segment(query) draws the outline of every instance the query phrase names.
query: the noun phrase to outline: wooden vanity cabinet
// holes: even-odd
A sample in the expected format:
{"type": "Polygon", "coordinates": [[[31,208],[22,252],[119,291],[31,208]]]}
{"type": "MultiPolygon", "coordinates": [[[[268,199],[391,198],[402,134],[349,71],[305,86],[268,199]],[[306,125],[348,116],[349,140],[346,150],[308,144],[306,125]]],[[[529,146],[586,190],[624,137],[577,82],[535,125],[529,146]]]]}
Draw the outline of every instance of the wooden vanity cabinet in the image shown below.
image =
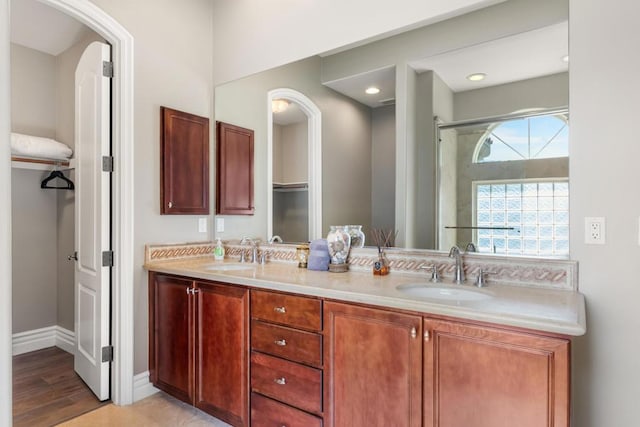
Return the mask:
{"type": "Polygon", "coordinates": [[[165,274],[150,273],[149,287],[150,317],[150,378],[154,386],[234,426],[249,426],[248,372],[249,308],[249,293],[246,288],[207,281],[195,281],[165,274]]]}
{"type": "Polygon", "coordinates": [[[452,427],[470,426],[479,427],[569,427],[569,340],[463,322],[438,320],[381,309],[374,309],[344,303],[324,302],[325,332],[325,425],[335,427],[403,426],[452,427]]]}
{"type": "Polygon", "coordinates": [[[325,371],[324,394],[327,409],[325,413],[325,426],[348,427],[376,427],[397,426],[420,427],[422,422],[422,317],[334,302],[324,302],[325,331],[324,336],[325,371]]]}
{"type": "Polygon", "coordinates": [[[186,290],[192,288],[193,280],[153,273],[149,274],[149,360],[150,380],[154,386],[183,401],[193,404],[193,396],[195,375],[193,369],[192,357],[194,349],[192,321],[194,307],[193,300],[186,290]]]}
{"type": "Polygon", "coordinates": [[[452,427],[463,426],[486,427],[550,427],[569,426],[569,381],[570,373],[568,340],[448,321],[424,319],[424,427],[452,427]]]}
{"type": "Polygon", "coordinates": [[[258,290],[251,290],[251,425],[259,427],[265,426],[310,427],[323,425],[323,406],[322,313],[322,299],[258,290]]]}

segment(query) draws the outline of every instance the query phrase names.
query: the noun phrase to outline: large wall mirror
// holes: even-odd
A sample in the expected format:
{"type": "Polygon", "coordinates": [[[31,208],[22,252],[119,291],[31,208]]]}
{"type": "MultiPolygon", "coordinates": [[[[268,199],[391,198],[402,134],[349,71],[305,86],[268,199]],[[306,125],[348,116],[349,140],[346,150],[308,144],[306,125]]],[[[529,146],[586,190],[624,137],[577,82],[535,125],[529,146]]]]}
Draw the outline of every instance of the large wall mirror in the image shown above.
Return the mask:
{"type": "MultiPolygon", "coordinates": [[[[369,243],[373,228],[398,230],[397,246],[438,250],[473,242],[480,253],[552,257],[568,257],[568,64],[568,2],[564,0],[509,0],[486,8],[358,46],[352,46],[305,59],[216,87],[215,118],[255,130],[255,146],[267,146],[275,119],[270,108],[269,91],[286,87],[306,96],[321,112],[321,149],[307,157],[321,156],[320,201],[316,208],[320,225],[309,233],[308,239],[326,236],[330,225],[362,224],[369,243]]],[[[274,205],[260,207],[256,201],[256,222],[249,226],[266,239],[274,232],[274,205]]],[[[273,158],[256,150],[256,164],[263,163],[264,185],[256,175],[256,193],[273,193],[273,158]]],[[[291,128],[289,136],[306,132],[291,128]]],[[[297,160],[281,156],[288,164],[297,160]]]]}

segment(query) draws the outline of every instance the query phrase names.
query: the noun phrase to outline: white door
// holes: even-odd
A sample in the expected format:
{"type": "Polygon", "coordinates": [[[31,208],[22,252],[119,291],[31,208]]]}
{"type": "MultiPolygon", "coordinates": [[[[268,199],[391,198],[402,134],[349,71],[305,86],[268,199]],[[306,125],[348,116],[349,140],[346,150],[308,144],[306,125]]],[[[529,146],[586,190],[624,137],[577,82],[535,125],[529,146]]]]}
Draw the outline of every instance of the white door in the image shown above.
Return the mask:
{"type": "Polygon", "coordinates": [[[74,368],[101,401],[109,398],[110,361],[103,361],[103,347],[109,347],[110,329],[109,317],[110,305],[110,267],[103,265],[103,251],[110,251],[110,174],[102,171],[102,157],[110,155],[110,79],[103,76],[103,61],[110,61],[110,46],[104,43],[94,42],[84,52],[76,69],[75,82],[75,155],[76,159],[75,226],[75,247],[77,254],[75,277],[75,323],[76,343],[74,368]]]}

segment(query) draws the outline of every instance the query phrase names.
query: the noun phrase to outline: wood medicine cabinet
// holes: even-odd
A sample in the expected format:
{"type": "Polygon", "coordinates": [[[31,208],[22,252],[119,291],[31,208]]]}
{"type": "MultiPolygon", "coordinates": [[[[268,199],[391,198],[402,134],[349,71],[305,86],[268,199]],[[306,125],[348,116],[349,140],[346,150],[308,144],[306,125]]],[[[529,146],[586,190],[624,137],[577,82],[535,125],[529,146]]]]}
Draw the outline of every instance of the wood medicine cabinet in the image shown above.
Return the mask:
{"type": "Polygon", "coordinates": [[[209,119],[161,106],[161,214],[209,214],[209,119]]]}
{"type": "Polygon", "coordinates": [[[216,214],[227,215],[254,215],[254,203],[253,184],[254,176],[253,171],[254,153],[254,131],[222,122],[216,122],[217,154],[217,161],[216,214]]]}

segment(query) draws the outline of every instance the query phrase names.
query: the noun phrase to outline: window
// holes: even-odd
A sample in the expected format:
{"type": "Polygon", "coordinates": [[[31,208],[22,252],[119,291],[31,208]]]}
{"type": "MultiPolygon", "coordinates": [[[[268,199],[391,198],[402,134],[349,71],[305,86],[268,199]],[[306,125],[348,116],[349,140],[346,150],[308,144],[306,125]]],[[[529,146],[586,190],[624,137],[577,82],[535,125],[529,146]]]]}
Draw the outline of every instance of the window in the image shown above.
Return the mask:
{"type": "Polygon", "coordinates": [[[473,156],[474,163],[551,158],[568,156],[568,126],[566,116],[562,115],[550,115],[546,116],[538,116],[512,120],[495,124],[481,137],[473,156]]]}
{"type": "Polygon", "coordinates": [[[548,180],[519,180],[478,182],[474,183],[476,225],[478,250],[482,252],[493,252],[503,254],[518,254],[536,256],[565,256],[569,254],[569,191],[567,179],[550,179],[548,180]]]}

